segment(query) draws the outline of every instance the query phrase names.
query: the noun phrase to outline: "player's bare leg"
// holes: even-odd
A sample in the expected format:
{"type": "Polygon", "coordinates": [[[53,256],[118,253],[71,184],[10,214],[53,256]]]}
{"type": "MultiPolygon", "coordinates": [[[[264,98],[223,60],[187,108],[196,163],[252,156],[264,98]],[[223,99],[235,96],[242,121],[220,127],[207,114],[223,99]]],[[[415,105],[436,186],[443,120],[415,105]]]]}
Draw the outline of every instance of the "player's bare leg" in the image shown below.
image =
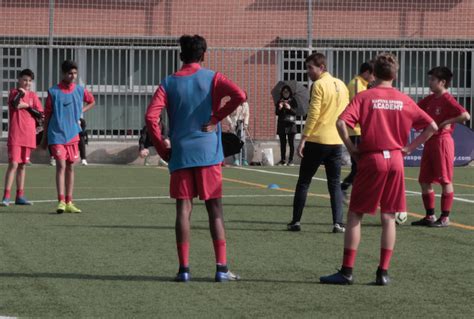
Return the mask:
{"type": "Polygon", "coordinates": [[[74,163],[66,162],[65,175],[65,188],[66,194],[65,198],[66,206],[66,212],[69,213],[80,213],[82,212],[79,208],[74,205],[73,201],[74,179],[75,181],[74,163]]]}
{"type": "Polygon", "coordinates": [[[212,199],[205,201],[205,203],[209,218],[209,225],[212,238],[214,241],[219,240],[225,240],[225,229],[223,217],[223,213],[222,202],[220,198],[216,199],[212,199]]]}
{"type": "Polygon", "coordinates": [[[66,203],[72,201],[72,196],[74,187],[74,183],[75,175],[74,170],[73,163],[66,162],[65,175],[65,185],[66,203]]]}
{"type": "Polygon", "coordinates": [[[5,174],[4,189],[4,193],[1,205],[4,206],[9,206],[10,204],[10,193],[18,166],[18,163],[14,162],[9,162],[9,164],[5,174]]]}
{"type": "Polygon", "coordinates": [[[360,242],[361,236],[361,221],[363,217],[363,214],[359,214],[350,212],[348,214],[346,230],[344,238],[344,248],[346,249],[357,250],[360,242]]]}
{"type": "Polygon", "coordinates": [[[24,190],[26,172],[25,165],[26,164],[19,164],[18,167],[16,177],[17,190],[18,189],[24,190]]]}
{"type": "Polygon", "coordinates": [[[66,161],[64,160],[56,159],[56,182],[58,201],[58,206],[56,210],[58,214],[64,213],[66,209],[65,196],[65,181],[66,161]]]}
{"type": "Polygon", "coordinates": [[[454,188],[452,183],[441,183],[442,188],[441,201],[441,214],[440,218],[433,223],[428,226],[432,227],[445,227],[449,226],[449,218],[453,203],[454,199],[454,188]]]}
{"type": "Polygon", "coordinates": [[[363,218],[363,214],[360,214],[349,211],[348,214],[346,228],[344,236],[344,249],[343,260],[341,270],[334,274],[320,277],[320,281],[323,283],[344,285],[353,283],[353,278],[352,274],[358,247],[361,239],[361,222],[363,218]]]}
{"type": "Polygon", "coordinates": [[[427,194],[434,191],[432,187],[432,184],[426,183],[420,183],[421,188],[422,190],[422,194],[427,194]]]}
{"type": "Polygon", "coordinates": [[[412,222],[411,225],[416,226],[429,226],[436,221],[435,210],[435,195],[434,190],[431,183],[420,183],[421,188],[422,192],[422,198],[424,206],[426,213],[425,217],[419,220],[412,222]]]}
{"type": "Polygon", "coordinates": [[[388,270],[393,250],[395,246],[396,238],[396,232],[395,213],[382,213],[381,216],[382,229],[381,242],[380,261],[376,276],[376,285],[387,285],[390,281],[388,274],[388,270]]]}
{"type": "Polygon", "coordinates": [[[193,203],[192,199],[176,199],[176,221],[175,225],[176,239],[177,243],[182,243],[186,242],[189,243],[190,239],[190,220],[193,207],[193,203]]]}
{"type": "Polygon", "coordinates": [[[216,271],[215,280],[219,282],[237,280],[241,278],[229,271],[227,266],[226,249],[226,244],[225,231],[222,202],[221,198],[220,198],[206,200],[205,203],[209,218],[209,226],[213,242],[216,259],[216,271]]]}
{"type": "Polygon", "coordinates": [[[64,160],[60,160],[56,159],[56,181],[57,191],[58,197],[65,194],[65,181],[66,161],[64,160]]]}
{"type": "Polygon", "coordinates": [[[189,259],[190,228],[190,220],[193,208],[193,203],[192,199],[176,199],[176,214],[175,231],[178,255],[179,263],[179,270],[175,280],[181,282],[186,282],[190,280],[189,259]]]}
{"type": "Polygon", "coordinates": [[[32,205],[32,203],[27,200],[24,196],[24,191],[26,172],[26,165],[23,163],[19,164],[18,163],[18,168],[16,174],[16,184],[17,186],[15,204],[18,205],[32,205]]]}

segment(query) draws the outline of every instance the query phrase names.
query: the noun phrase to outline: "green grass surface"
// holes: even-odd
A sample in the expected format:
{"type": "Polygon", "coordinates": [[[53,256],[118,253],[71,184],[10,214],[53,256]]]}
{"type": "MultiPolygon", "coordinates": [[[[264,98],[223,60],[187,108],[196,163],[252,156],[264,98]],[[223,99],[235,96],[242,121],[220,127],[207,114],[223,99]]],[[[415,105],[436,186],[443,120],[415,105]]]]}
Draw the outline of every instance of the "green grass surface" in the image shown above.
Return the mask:
{"type": "MultiPolygon", "coordinates": [[[[174,202],[166,198],[118,200],[79,200],[84,199],[167,196],[168,192],[168,172],[154,167],[104,166],[91,166],[76,168],[76,203],[84,212],[80,214],[53,214],[56,202],[37,202],[31,207],[0,208],[0,315],[27,317],[184,317],[192,318],[319,317],[472,317],[474,289],[473,260],[474,230],[452,227],[445,229],[414,228],[408,225],[416,217],[410,216],[407,224],[398,227],[398,239],[390,271],[394,283],[387,287],[372,286],[379,257],[380,226],[378,216],[364,219],[361,243],[355,269],[356,285],[345,287],[320,285],[319,276],[333,273],[341,262],[343,235],[331,233],[331,216],[328,198],[309,196],[302,222],[302,231],[295,234],[284,230],[291,217],[293,193],[283,190],[270,190],[257,186],[277,183],[283,188],[294,189],[297,177],[228,168],[224,169],[224,185],[224,204],[230,269],[242,275],[243,281],[223,284],[214,283],[214,257],[204,205],[197,200],[193,214],[190,262],[194,280],[186,285],[172,282],[177,266],[177,260],[174,235],[174,202]]],[[[452,221],[473,228],[474,168],[464,167],[455,169],[456,195],[472,202],[454,201],[452,221]]],[[[43,166],[28,167],[26,194],[30,200],[55,200],[54,168],[43,166]]],[[[420,191],[416,179],[418,170],[410,167],[407,171],[407,190],[420,191]]],[[[409,212],[424,214],[420,196],[409,195],[409,212]]],[[[314,180],[310,190],[313,194],[327,194],[326,182],[314,180]]],[[[270,172],[298,175],[298,167],[261,169],[270,172]]],[[[0,175],[4,174],[6,166],[0,166],[0,175]]],[[[324,169],[316,175],[324,179],[324,169]]]]}

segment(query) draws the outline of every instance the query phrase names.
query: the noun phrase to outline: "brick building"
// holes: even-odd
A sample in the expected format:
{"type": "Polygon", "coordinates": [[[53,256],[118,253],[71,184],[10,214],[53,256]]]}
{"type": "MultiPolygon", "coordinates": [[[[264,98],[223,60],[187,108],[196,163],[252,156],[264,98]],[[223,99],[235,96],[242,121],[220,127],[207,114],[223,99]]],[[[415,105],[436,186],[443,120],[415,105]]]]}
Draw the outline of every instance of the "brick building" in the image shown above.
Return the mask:
{"type": "Polygon", "coordinates": [[[80,79],[97,97],[97,107],[85,116],[94,139],[133,139],[142,125],[145,108],[161,78],[179,68],[177,38],[184,33],[192,34],[197,33],[207,37],[210,48],[205,65],[228,75],[248,92],[251,109],[251,134],[258,139],[275,139],[275,116],[270,91],[278,80],[298,80],[308,85],[302,61],[311,50],[323,51],[328,57],[330,71],[347,82],[356,72],[360,63],[374,56],[378,51],[389,50],[398,54],[402,66],[397,84],[400,89],[417,99],[427,94],[426,73],[433,66],[443,64],[450,66],[456,72],[452,92],[466,108],[472,111],[474,73],[473,68],[474,21],[469,17],[474,10],[474,0],[429,1],[425,0],[367,0],[363,1],[335,0],[206,0],[200,1],[178,0],[81,0],[1,0],[0,5],[0,83],[2,88],[3,124],[3,138],[7,133],[6,93],[14,85],[18,69],[30,67],[37,73],[36,89],[44,99],[47,88],[59,80],[59,63],[66,58],[73,58],[80,63],[80,79]]]}

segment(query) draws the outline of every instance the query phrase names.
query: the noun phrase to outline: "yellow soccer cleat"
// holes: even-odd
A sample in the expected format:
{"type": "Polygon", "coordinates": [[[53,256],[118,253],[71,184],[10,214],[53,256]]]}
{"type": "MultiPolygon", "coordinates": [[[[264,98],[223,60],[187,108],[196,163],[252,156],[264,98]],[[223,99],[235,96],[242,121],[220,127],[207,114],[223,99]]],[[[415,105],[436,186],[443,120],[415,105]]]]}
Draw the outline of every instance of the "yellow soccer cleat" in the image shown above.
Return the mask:
{"type": "Polygon", "coordinates": [[[82,211],[78,208],[71,202],[67,204],[66,203],[66,208],[65,212],[68,213],[81,213],[82,211]]]}
{"type": "Polygon", "coordinates": [[[65,212],[66,208],[66,203],[64,201],[60,201],[58,204],[56,212],[58,213],[56,214],[61,214],[65,212]]]}

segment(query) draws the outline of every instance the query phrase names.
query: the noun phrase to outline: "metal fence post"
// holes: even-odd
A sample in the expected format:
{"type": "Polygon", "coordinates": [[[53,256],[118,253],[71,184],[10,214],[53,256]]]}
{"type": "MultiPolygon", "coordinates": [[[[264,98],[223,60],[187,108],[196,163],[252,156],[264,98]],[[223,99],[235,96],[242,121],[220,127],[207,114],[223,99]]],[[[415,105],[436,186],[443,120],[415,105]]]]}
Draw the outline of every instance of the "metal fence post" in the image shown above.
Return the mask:
{"type": "Polygon", "coordinates": [[[54,0],[50,0],[49,3],[49,36],[48,34],[49,42],[48,40],[49,48],[49,69],[48,67],[49,76],[48,87],[51,87],[53,84],[53,55],[54,33],[54,10],[55,2],[54,0]]]}

